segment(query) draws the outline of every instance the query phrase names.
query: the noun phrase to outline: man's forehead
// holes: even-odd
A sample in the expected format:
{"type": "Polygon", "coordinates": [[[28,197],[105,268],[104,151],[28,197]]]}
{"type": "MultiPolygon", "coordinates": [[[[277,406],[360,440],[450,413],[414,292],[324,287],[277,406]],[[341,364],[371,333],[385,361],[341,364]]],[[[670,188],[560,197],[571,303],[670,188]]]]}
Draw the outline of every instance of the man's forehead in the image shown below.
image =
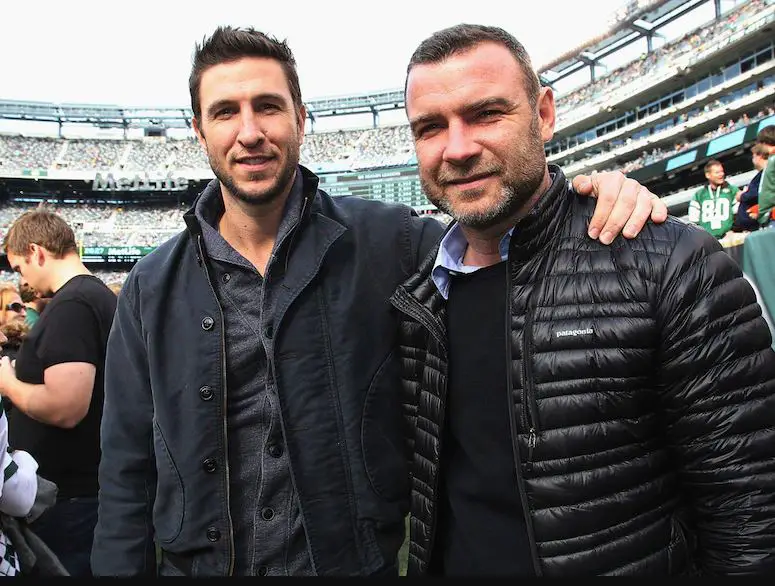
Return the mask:
{"type": "Polygon", "coordinates": [[[407,78],[406,97],[408,110],[425,100],[447,102],[455,97],[470,93],[478,101],[482,99],[489,93],[500,95],[507,90],[509,94],[523,88],[522,70],[511,53],[505,46],[488,42],[454,54],[440,62],[418,64],[411,69],[407,78]]]}
{"type": "Polygon", "coordinates": [[[200,97],[203,107],[208,103],[229,99],[238,100],[265,93],[278,94],[291,100],[290,87],[284,69],[278,61],[270,58],[256,57],[245,57],[240,59],[212,66],[203,72],[200,85],[200,97]]]}

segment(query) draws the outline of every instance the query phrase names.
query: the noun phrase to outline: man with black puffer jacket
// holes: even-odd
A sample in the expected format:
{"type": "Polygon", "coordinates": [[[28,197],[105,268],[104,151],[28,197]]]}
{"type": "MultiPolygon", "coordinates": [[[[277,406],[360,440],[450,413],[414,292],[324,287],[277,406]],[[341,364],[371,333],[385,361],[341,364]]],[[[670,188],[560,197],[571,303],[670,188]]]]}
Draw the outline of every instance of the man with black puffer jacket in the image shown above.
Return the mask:
{"type": "Polygon", "coordinates": [[[391,301],[401,317],[400,344],[412,482],[408,575],[477,576],[589,576],[759,575],[775,573],[775,354],[754,291],[716,239],[700,228],[669,217],[665,224],[648,225],[637,237],[605,246],[585,236],[592,210],[589,200],[574,193],[559,166],[547,165],[543,145],[552,137],[556,114],[552,90],[540,86],[524,47],[502,28],[462,24],[436,33],[419,45],[408,66],[405,101],[424,189],[430,200],[455,219],[415,274],[394,292],[391,301]]]}
{"type": "MultiPolygon", "coordinates": [[[[91,559],[96,576],[397,576],[409,497],[408,473],[404,457],[396,319],[388,297],[411,274],[443,233],[443,224],[404,205],[347,197],[332,197],[319,188],[319,177],[299,163],[306,118],[294,57],[287,44],[252,28],[220,26],[195,49],[189,83],[195,131],[215,176],[184,216],[186,229],[137,262],[122,286],[107,347],[104,414],[102,422],[99,513],[91,559]]],[[[608,230],[639,231],[650,214],[663,222],[667,210],[642,187],[607,181],[622,174],[609,173],[594,185],[580,185],[597,197],[601,241],[608,230]]]]}

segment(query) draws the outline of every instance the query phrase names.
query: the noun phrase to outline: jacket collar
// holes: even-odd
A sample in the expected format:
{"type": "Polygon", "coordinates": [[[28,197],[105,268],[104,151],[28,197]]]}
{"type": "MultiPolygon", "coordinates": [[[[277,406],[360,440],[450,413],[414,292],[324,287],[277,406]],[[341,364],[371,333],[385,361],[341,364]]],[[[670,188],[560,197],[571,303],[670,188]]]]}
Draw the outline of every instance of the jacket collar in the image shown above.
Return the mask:
{"type": "MultiPolygon", "coordinates": [[[[552,183],[530,212],[515,225],[509,247],[509,262],[525,262],[545,247],[558,232],[572,200],[566,194],[572,189],[560,166],[549,164],[548,168],[552,183]]],[[[439,247],[444,238],[457,223],[451,222],[437,244],[421,263],[416,274],[410,277],[403,286],[409,291],[415,291],[422,281],[429,279],[438,254],[439,247]]],[[[431,280],[431,288],[422,287],[419,291],[424,291],[426,296],[432,294],[435,287],[431,280]]]]}
{"type": "MultiPolygon", "coordinates": [[[[297,170],[301,173],[302,181],[302,200],[300,216],[300,224],[304,222],[309,216],[313,201],[317,193],[319,183],[319,179],[317,175],[302,165],[298,165],[297,170]]],[[[196,216],[196,208],[201,199],[213,197],[216,190],[220,190],[220,183],[218,179],[213,179],[197,197],[190,208],[185,212],[183,218],[190,236],[195,239],[202,233],[202,228],[199,220],[196,216]]]]}
{"type": "Polygon", "coordinates": [[[528,214],[516,224],[509,248],[509,261],[525,262],[534,256],[547,246],[552,239],[559,233],[572,199],[566,196],[570,188],[569,183],[561,168],[556,165],[548,165],[549,172],[552,182],[547,190],[528,214]]]}

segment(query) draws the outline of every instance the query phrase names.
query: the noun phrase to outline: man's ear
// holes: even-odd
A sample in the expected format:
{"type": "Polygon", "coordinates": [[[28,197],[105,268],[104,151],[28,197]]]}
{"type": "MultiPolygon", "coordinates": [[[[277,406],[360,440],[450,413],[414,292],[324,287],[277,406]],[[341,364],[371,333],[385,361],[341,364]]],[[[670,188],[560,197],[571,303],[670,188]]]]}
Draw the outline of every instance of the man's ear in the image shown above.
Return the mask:
{"type": "Polygon", "coordinates": [[[31,243],[29,246],[29,255],[25,260],[28,262],[34,263],[41,267],[44,264],[46,259],[45,250],[43,247],[35,243],[31,243]]]}
{"type": "Polygon", "coordinates": [[[538,96],[536,104],[536,110],[539,120],[539,126],[542,140],[545,144],[553,137],[556,118],[556,113],[555,102],[552,89],[548,87],[541,87],[538,96]]]}
{"type": "Polygon", "coordinates": [[[299,131],[300,140],[300,144],[303,143],[306,123],[307,113],[306,109],[303,104],[299,109],[297,113],[297,124],[299,131]]]}
{"type": "Polygon", "coordinates": [[[205,137],[203,133],[199,119],[196,117],[192,117],[192,125],[196,136],[198,140],[202,147],[206,149],[206,142],[205,137]]]}

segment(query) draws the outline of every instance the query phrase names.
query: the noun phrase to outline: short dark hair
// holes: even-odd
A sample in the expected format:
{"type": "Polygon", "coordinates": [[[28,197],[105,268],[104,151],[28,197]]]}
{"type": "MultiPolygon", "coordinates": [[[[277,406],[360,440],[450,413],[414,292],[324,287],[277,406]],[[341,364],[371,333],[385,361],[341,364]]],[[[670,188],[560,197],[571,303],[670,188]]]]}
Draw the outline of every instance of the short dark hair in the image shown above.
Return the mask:
{"type": "Polygon", "coordinates": [[[709,159],[706,163],[704,167],[704,172],[706,173],[713,167],[717,165],[722,166],[723,169],[723,165],[719,160],[713,159],[709,159]]]}
{"type": "Polygon", "coordinates": [[[410,72],[415,65],[437,63],[442,61],[454,55],[471,49],[483,43],[490,42],[502,45],[508,49],[522,69],[525,79],[525,89],[531,104],[535,106],[541,86],[540,81],[534,69],[529,55],[524,46],[512,35],[500,27],[462,23],[437,31],[420,43],[413,53],[407,66],[404,90],[405,95],[410,72]]]}
{"type": "Polygon", "coordinates": [[[287,43],[250,27],[219,26],[212,34],[196,44],[192,60],[192,68],[189,79],[189,87],[192,110],[196,118],[201,118],[201,107],[199,93],[202,76],[206,70],[213,66],[234,61],[246,57],[263,57],[277,60],[284,70],[292,99],[298,112],[303,106],[295,58],[287,43]]]}
{"type": "Polygon", "coordinates": [[[78,247],[73,230],[63,218],[54,212],[44,209],[34,209],[21,214],[13,223],[4,238],[3,248],[6,253],[27,257],[31,244],[36,244],[46,249],[56,258],[63,258],[69,254],[78,252],[78,247]]]}
{"type": "Polygon", "coordinates": [[[775,146],[775,124],[772,124],[761,129],[758,133],[756,138],[756,142],[764,144],[768,146],[775,146]]]}
{"type": "Polygon", "coordinates": [[[752,154],[760,157],[764,159],[768,159],[770,155],[768,147],[762,142],[756,142],[751,149],[752,154]]]}

